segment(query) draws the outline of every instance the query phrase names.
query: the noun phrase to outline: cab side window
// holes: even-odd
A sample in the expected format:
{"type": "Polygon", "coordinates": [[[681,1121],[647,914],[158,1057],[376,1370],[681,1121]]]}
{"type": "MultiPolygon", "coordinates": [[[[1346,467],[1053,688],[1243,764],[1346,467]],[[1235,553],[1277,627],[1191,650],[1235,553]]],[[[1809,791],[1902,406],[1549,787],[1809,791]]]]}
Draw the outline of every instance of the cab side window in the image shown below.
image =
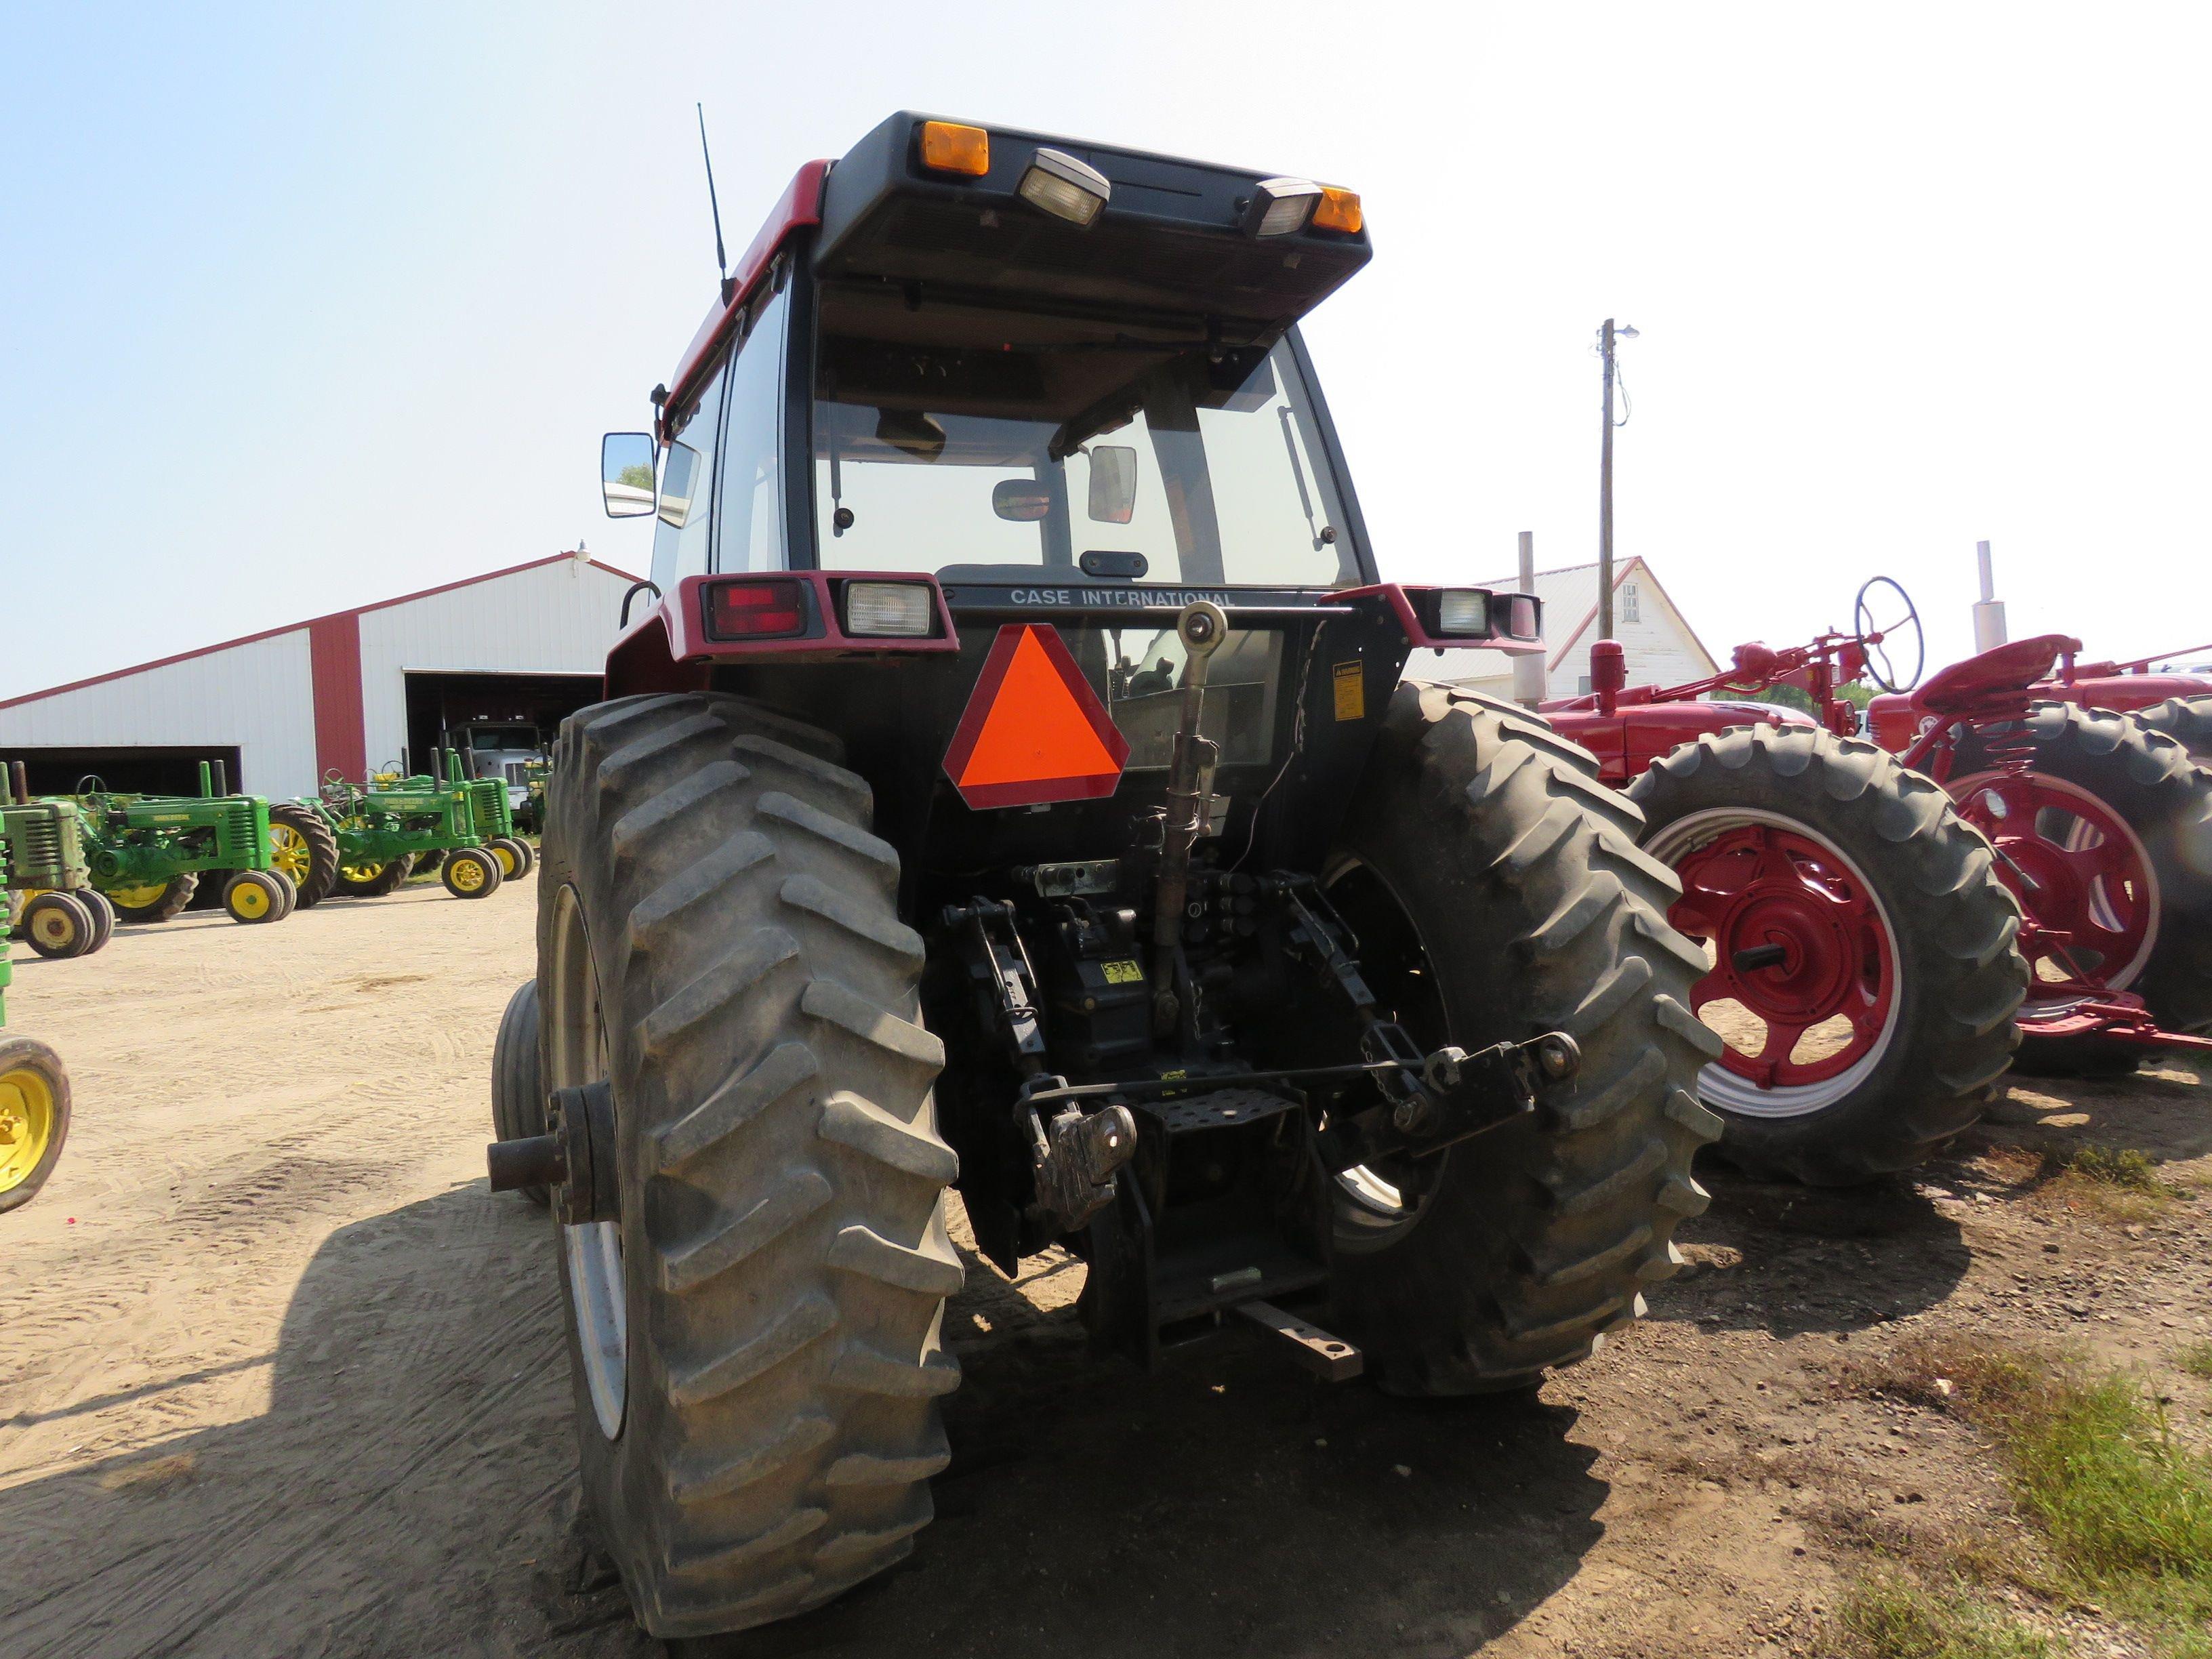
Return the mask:
{"type": "Polygon", "coordinates": [[[726,364],[715,374],[692,407],[671,425],[673,433],[662,463],[651,573],[652,580],[667,593],[680,577],[706,574],[708,569],[713,465],[728,376],[726,364]]]}
{"type": "Polygon", "coordinates": [[[718,495],[719,532],[714,567],[719,571],[735,573],[787,568],[781,447],[788,295],[779,270],[777,289],[761,292],[749,305],[747,330],[729,367],[718,495]]]}

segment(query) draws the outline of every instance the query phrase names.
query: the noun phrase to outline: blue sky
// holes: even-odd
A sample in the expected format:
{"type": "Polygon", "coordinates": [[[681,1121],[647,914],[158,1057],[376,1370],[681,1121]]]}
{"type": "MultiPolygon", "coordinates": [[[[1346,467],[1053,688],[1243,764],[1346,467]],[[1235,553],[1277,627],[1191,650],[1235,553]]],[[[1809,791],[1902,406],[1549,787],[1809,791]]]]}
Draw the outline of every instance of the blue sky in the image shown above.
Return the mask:
{"type": "Polygon", "coordinates": [[[1612,313],[1644,331],[1626,350],[1636,416],[1620,436],[1619,546],[1649,556],[1710,644],[1787,640],[1844,617],[1857,581],[1886,570],[1919,597],[1938,661],[1966,649],[1974,539],[1992,538],[2015,633],[2069,629],[2118,654],[2212,640],[2212,544],[2197,503],[2211,417],[2194,365],[2205,301],[2206,13],[2174,8],[1123,5],[1077,11],[973,1],[961,5],[56,9],[11,15],[0,89],[0,589],[8,598],[1,696],[576,545],[640,568],[645,532],[601,517],[595,483],[599,434],[637,424],[711,297],[712,254],[691,107],[707,103],[730,245],[740,247],[799,161],[840,152],[890,110],[915,106],[1328,179],[1363,191],[1379,252],[1309,330],[1388,573],[1417,580],[1500,573],[1526,527],[1547,566],[1595,556],[1595,324],[1612,313]]]}

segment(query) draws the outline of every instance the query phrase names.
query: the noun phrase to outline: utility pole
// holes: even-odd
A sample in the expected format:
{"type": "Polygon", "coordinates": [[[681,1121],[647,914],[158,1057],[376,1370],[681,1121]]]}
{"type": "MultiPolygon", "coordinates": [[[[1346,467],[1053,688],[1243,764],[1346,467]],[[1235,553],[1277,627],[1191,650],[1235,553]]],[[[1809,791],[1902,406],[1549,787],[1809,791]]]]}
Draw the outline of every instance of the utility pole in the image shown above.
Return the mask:
{"type": "Polygon", "coordinates": [[[2004,603],[1995,597],[1990,542],[1984,540],[1977,542],[1980,599],[1972,610],[1977,653],[1986,652],[2007,642],[2008,635],[2004,603]]]}
{"type": "Polygon", "coordinates": [[[1610,317],[1601,326],[1600,341],[1603,380],[1603,422],[1601,454],[1599,593],[1597,624],[1599,639],[1610,640],[1613,635],[1613,497],[1614,397],[1617,377],[1616,338],[1637,338],[1638,331],[1632,325],[1617,325],[1610,317]]]}

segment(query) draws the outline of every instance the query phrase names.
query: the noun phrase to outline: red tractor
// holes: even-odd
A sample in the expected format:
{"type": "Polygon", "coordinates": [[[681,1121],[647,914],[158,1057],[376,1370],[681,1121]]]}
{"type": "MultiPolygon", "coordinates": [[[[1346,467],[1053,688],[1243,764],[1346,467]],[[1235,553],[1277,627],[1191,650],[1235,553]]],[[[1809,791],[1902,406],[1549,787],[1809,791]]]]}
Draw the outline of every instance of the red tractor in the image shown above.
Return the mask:
{"type": "Polygon", "coordinates": [[[2212,1019],[2212,779],[2166,731],[2200,733],[2212,710],[2203,680],[2144,672],[2154,661],[2075,668],[2075,642],[2054,636],[1999,647],[1917,684],[1923,661],[1917,615],[1897,584],[1879,577],[1860,591],[1852,634],[1826,633],[1804,647],[1740,647],[1728,672],[1681,687],[1623,687],[1618,645],[1594,647],[1592,695],[1544,706],[1549,719],[1589,746],[1647,813],[1646,848],[1673,865],[1686,890],[1671,919],[1715,952],[1694,1004],[1730,1041],[1699,1089],[1726,1124],[1723,1149],[1747,1168],[1827,1183],[1911,1166],[1973,1120],[2018,1043],[2026,1069],[2128,1069],[2149,1048],[2209,1049],[2212,1019]],[[1728,690],[1751,696],[1786,684],[1804,696],[1818,718],[1769,703],[1710,700],[1728,690]],[[1881,688],[1866,710],[1872,744],[1858,738],[1862,714],[1842,689],[1857,680],[1881,688]]]}
{"type": "Polygon", "coordinates": [[[1704,956],[1666,921],[1679,887],[1636,843],[1638,813],[1540,719],[1486,698],[1400,680],[1413,649],[1455,643],[1540,649],[1534,599],[1382,582],[1297,320],[1363,266],[1370,251],[1358,197],[1303,179],[901,113],[837,161],[804,167],[724,287],[656,407],[654,433],[608,440],[602,466],[610,513],[658,514],[649,605],[612,648],[603,701],[563,724],[548,787],[535,979],[516,994],[495,1047],[493,1180],[550,1204],[587,1509],[647,1629],[665,1638],[746,1628],[817,1607],[909,1551],[948,1456],[938,1401],[961,1382],[945,1304],[969,1271],[946,1199],[957,1188],[975,1256],[1005,1271],[1056,1244],[1085,1260],[1080,1314],[1098,1351],[1151,1364],[1177,1345],[1243,1331],[1319,1373],[1425,1396],[1521,1388],[1589,1353],[1677,1264],[1671,1231],[1705,1205],[1690,1163],[1719,1127],[1692,1092],[1717,1044],[1689,1006],[1704,956]]]}
{"type": "Polygon", "coordinates": [[[1798,648],[1740,646],[1727,672],[1676,687],[1624,686],[1622,647],[1602,641],[1592,649],[1592,694],[1542,705],[1546,717],[1599,757],[1602,779],[1628,790],[1645,814],[1644,848],[1674,869],[1685,890],[1670,919],[1711,951],[1712,965],[1692,992],[1692,1006],[1728,1042],[1699,1077],[1699,1097],[1723,1118],[1723,1151],[1747,1170],[1830,1186],[1915,1166],[1975,1120],[2014,1056],[2014,1016],[2027,988],[2018,904],[1996,877],[1993,854],[1933,782],[1858,735],[1858,711],[1840,690],[1862,677],[1901,690],[1919,675],[1918,622],[1902,591],[1879,579],[1860,592],[1853,634],[1828,633],[1798,648]],[[1784,685],[1801,692],[1818,717],[1748,698],[1784,685]],[[1870,607],[1885,599],[1898,621],[1878,628],[1870,607]]]}

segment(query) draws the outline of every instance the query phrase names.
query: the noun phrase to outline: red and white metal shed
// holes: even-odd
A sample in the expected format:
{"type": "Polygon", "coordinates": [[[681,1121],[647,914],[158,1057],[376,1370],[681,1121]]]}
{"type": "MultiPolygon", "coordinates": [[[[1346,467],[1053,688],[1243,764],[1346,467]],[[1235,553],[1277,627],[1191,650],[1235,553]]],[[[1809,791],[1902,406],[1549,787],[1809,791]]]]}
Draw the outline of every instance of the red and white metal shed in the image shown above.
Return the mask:
{"type": "Polygon", "coordinates": [[[0,760],[24,759],[38,792],[69,790],[83,771],[99,772],[112,787],[185,787],[199,758],[225,758],[234,787],[279,799],[311,793],[331,769],[358,779],[370,765],[400,760],[420,770],[446,720],[552,719],[594,699],[630,575],[578,552],[563,553],[0,702],[0,760]]]}

